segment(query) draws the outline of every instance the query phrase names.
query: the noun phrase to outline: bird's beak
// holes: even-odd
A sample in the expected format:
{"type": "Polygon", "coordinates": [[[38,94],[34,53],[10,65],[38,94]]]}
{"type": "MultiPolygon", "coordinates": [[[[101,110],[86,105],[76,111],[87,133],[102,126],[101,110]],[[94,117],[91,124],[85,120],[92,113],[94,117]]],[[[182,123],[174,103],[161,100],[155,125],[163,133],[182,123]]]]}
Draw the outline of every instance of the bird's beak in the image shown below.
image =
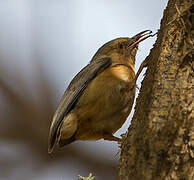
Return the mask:
{"type": "Polygon", "coordinates": [[[144,31],[143,31],[139,33],[131,38],[133,40],[129,47],[133,48],[141,42],[150,37],[152,37],[156,35],[158,33],[152,34],[152,31],[150,30],[146,30],[144,31]]]}

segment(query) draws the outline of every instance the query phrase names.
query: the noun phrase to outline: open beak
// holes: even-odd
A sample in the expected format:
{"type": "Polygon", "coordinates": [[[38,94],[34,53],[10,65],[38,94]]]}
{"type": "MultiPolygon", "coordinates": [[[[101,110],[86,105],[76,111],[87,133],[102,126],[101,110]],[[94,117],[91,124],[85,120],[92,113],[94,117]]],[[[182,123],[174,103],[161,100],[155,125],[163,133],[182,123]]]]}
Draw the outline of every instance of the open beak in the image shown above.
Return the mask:
{"type": "Polygon", "coordinates": [[[152,37],[156,35],[158,33],[152,34],[152,31],[150,30],[146,30],[144,31],[143,31],[139,33],[131,38],[133,41],[130,45],[129,47],[133,48],[141,42],[150,37],[152,37]]]}

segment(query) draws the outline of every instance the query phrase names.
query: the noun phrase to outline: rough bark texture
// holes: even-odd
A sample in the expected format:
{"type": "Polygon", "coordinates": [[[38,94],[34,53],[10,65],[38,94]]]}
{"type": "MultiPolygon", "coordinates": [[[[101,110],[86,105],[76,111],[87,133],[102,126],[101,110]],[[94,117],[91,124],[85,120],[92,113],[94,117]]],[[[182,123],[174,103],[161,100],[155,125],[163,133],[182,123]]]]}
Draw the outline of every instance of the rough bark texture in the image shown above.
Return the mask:
{"type": "Polygon", "coordinates": [[[128,130],[128,134],[122,145],[121,155],[119,165],[118,180],[169,180],[173,179],[188,180],[194,180],[194,60],[194,5],[192,0],[169,0],[167,7],[164,12],[163,18],[161,22],[161,27],[158,33],[158,37],[153,49],[148,57],[149,61],[148,67],[137,102],[133,119],[131,125],[128,130]]]}

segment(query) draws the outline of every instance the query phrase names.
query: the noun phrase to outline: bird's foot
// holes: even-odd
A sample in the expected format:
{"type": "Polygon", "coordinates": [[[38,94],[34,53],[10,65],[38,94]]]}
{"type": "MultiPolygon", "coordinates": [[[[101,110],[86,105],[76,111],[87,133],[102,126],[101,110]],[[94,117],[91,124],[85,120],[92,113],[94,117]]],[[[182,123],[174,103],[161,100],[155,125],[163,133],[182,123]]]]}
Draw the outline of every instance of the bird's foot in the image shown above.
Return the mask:
{"type": "Polygon", "coordinates": [[[122,145],[125,140],[127,136],[127,132],[122,134],[121,133],[120,137],[121,135],[120,142],[117,143],[120,145],[119,148],[121,148],[121,144],[122,145]]]}
{"type": "Polygon", "coordinates": [[[117,141],[118,145],[120,142],[121,144],[122,138],[119,138],[112,135],[112,134],[105,133],[103,134],[103,138],[104,140],[113,141],[117,141]]]}
{"type": "Polygon", "coordinates": [[[119,155],[121,152],[122,144],[125,140],[127,136],[127,131],[126,133],[119,135],[122,137],[118,139],[120,140],[118,141],[117,142],[119,146],[117,147],[119,147],[117,152],[115,156],[119,155]]]}
{"type": "Polygon", "coordinates": [[[117,141],[118,145],[119,148],[117,154],[116,152],[116,157],[119,153],[120,155],[122,144],[125,140],[127,136],[127,132],[123,134],[121,134],[121,138],[116,137],[111,134],[106,134],[108,133],[103,134],[103,138],[104,140],[113,141],[117,141]]]}

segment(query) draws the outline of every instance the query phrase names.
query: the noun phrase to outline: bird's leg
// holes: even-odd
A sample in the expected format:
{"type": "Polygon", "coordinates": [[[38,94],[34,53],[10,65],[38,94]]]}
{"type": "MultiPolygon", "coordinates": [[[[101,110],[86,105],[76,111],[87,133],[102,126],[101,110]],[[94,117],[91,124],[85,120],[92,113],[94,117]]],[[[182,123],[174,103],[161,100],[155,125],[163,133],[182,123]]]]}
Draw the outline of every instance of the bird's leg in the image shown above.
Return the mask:
{"type": "Polygon", "coordinates": [[[128,131],[126,131],[126,132],[120,135],[122,139],[125,139],[127,136],[128,131]]]}
{"type": "Polygon", "coordinates": [[[117,141],[118,144],[121,144],[122,140],[122,138],[120,138],[116,137],[111,134],[107,133],[105,133],[103,134],[103,138],[104,140],[113,141],[117,141]]]}
{"type": "Polygon", "coordinates": [[[132,83],[131,88],[132,90],[136,85],[137,80],[143,69],[143,68],[147,67],[148,63],[148,59],[146,58],[141,64],[135,76],[135,78],[132,83]]]}

